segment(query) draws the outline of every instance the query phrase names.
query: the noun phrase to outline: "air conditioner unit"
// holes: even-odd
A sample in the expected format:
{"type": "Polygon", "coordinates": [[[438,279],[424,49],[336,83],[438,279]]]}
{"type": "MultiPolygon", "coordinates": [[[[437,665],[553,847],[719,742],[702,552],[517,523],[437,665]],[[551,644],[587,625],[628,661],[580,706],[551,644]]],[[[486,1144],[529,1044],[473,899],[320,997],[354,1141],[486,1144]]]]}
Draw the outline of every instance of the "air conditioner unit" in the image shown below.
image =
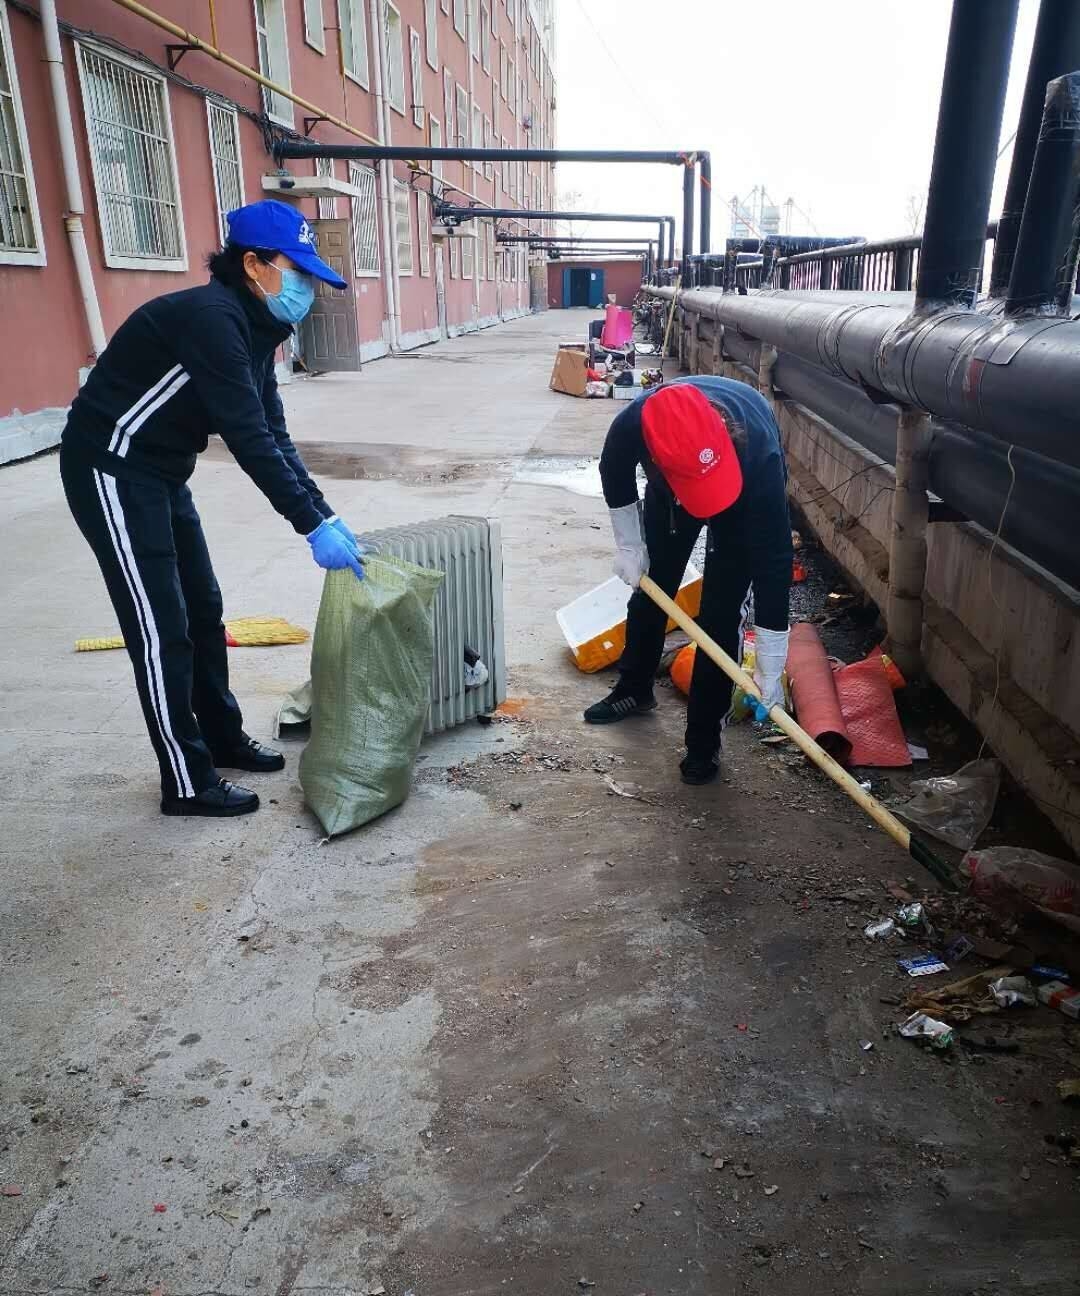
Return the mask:
{"type": "Polygon", "coordinates": [[[432,225],[431,232],[433,238],[438,239],[454,238],[458,239],[477,240],[477,231],[474,226],[466,227],[462,226],[437,223],[432,225]]]}
{"type": "MultiPolygon", "coordinates": [[[[494,710],[506,697],[501,528],[497,521],[479,517],[451,516],[368,533],[358,538],[380,551],[446,574],[433,603],[434,650],[429,713],[425,729],[428,734],[439,733],[494,710]],[[466,662],[474,653],[487,668],[487,680],[474,686],[466,676],[466,662]]],[[[274,738],[296,732],[310,720],[310,683],[294,690],[281,707],[274,726],[274,738]]]]}

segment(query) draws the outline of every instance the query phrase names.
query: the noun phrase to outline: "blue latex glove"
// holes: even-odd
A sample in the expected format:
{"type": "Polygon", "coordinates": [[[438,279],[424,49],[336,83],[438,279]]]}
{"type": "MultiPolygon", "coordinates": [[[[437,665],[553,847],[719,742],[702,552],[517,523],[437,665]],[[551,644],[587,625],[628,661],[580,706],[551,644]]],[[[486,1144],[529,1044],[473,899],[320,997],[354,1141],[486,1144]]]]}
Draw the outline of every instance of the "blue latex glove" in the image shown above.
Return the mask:
{"type": "Polygon", "coordinates": [[[324,570],[336,570],[351,568],[359,580],[364,578],[364,571],[355,546],[328,519],[306,537],[311,547],[315,562],[324,570]]]}
{"type": "Polygon", "coordinates": [[[747,694],[747,698],[755,720],[760,723],[766,721],[769,715],[769,711],[759,699],[747,694]]]}
{"type": "Polygon", "coordinates": [[[357,552],[361,551],[355,535],[342,518],[335,514],[327,519],[333,527],[343,535],[357,552]]]}

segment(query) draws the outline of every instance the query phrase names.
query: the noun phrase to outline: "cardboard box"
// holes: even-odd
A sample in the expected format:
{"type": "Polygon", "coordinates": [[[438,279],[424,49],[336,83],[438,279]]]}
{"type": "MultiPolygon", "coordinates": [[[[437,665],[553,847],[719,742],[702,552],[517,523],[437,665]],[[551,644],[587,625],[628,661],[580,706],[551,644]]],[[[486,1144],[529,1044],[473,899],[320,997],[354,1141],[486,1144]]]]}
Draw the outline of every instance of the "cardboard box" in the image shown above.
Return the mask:
{"type": "Polygon", "coordinates": [[[579,398],[585,395],[586,383],[587,353],[585,347],[574,344],[562,344],[558,349],[550,381],[550,387],[553,391],[562,392],[579,398]]]}

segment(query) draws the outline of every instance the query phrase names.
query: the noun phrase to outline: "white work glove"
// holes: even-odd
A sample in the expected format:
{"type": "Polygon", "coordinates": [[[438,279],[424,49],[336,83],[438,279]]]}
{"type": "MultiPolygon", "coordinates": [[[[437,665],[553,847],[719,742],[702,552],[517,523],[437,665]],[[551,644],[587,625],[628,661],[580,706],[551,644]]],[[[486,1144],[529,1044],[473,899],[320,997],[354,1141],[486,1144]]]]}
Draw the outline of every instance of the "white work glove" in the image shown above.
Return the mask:
{"type": "Polygon", "coordinates": [[[649,556],[643,532],[641,513],[639,503],[635,502],[626,506],[609,510],[616,546],[616,552],[613,568],[614,574],[630,586],[637,588],[640,578],[649,570],[649,556]]]}
{"type": "MultiPolygon", "coordinates": [[[[780,631],[754,626],[755,656],[754,681],[761,694],[762,704],[765,714],[776,705],[784,706],[785,698],[782,677],[786,663],[788,648],[789,630],[780,631]]],[[[765,717],[758,715],[759,720],[765,717]]]]}

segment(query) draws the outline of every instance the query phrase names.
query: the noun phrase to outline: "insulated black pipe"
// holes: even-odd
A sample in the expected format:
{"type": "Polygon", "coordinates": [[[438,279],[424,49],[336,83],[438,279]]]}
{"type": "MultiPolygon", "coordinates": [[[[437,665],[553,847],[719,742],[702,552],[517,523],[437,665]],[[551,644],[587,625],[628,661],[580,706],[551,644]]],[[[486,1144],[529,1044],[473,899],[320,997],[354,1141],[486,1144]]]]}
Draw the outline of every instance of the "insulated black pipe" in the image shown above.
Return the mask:
{"type": "Polygon", "coordinates": [[[1017,11],[1019,0],[954,0],[917,282],[917,307],[939,304],[972,308],[977,297],[985,251],[985,237],[1017,11]]]}
{"type": "Polygon", "coordinates": [[[1005,314],[1038,313],[1068,316],[1071,308],[1076,276],[1080,223],[1080,71],[1052,80],[1047,88],[1044,111],[1008,288],[1005,314]]]}
{"type": "Polygon", "coordinates": [[[474,206],[460,206],[445,202],[436,204],[435,214],[437,218],[470,219],[474,217],[530,220],[607,222],[616,223],[626,222],[655,223],[674,219],[666,217],[628,213],[606,213],[510,208],[494,208],[474,206]]]}
{"type": "MultiPolygon", "coordinates": [[[[870,391],[966,425],[1075,467],[1080,467],[1080,321],[1039,317],[1009,320],[983,312],[910,313],[909,298],[894,306],[862,295],[838,294],[842,300],[830,301],[832,294],[774,293],[747,295],[694,290],[680,296],[680,305],[763,340],[870,391]]],[[[655,288],[653,295],[670,300],[671,288],[655,288]]]]}
{"type": "Polygon", "coordinates": [[[290,138],[276,142],[273,155],[279,159],[327,158],[352,160],[429,161],[512,161],[610,163],[638,163],[686,166],[686,159],[695,155],[693,151],[603,150],[584,150],[501,148],[382,146],[360,142],[353,144],[327,144],[317,140],[290,138]]]}
{"type": "Polygon", "coordinates": [[[690,284],[690,256],[693,250],[695,175],[692,166],[686,166],[683,175],[683,211],[682,234],[682,258],[681,271],[684,284],[690,284]]]}
{"type": "MultiPolygon", "coordinates": [[[[513,235],[500,233],[496,234],[496,241],[500,243],[531,242],[557,242],[565,244],[574,244],[595,243],[599,239],[579,236],[547,235],[532,233],[521,235],[513,235]]],[[[604,244],[631,244],[640,245],[648,243],[651,247],[656,245],[656,240],[644,237],[612,237],[604,236],[603,240],[604,244]]]]}
{"type": "Polygon", "coordinates": [[[699,165],[700,187],[700,220],[699,251],[703,254],[709,254],[711,242],[711,194],[712,188],[711,155],[707,152],[699,152],[697,156],[699,165]]]}
{"type": "Polygon", "coordinates": [[[1045,105],[1047,83],[1080,67],[1080,5],[1074,0],[1042,0],[1037,23],[1013,151],[1009,176],[995,242],[989,291],[991,298],[1004,296],[1008,288],[1045,105]]]}

